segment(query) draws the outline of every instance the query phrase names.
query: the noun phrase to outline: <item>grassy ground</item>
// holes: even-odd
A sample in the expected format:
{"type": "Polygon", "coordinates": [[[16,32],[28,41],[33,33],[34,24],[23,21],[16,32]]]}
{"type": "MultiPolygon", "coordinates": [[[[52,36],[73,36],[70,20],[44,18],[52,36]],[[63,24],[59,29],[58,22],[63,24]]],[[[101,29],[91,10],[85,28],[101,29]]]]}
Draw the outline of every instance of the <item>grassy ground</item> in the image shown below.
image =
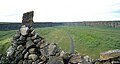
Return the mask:
{"type": "MultiPolygon", "coordinates": [[[[68,34],[69,31],[75,43],[75,50],[80,53],[83,54],[88,55],[93,58],[99,58],[99,53],[107,50],[116,49],[120,49],[120,29],[116,28],[106,27],[102,27],[96,26],[98,27],[82,26],[59,26],[55,27],[51,27],[41,28],[37,28],[35,29],[37,33],[45,38],[47,42],[52,43],[58,43],[59,46],[64,50],[70,51],[70,40],[68,34]]],[[[16,32],[16,30],[11,30],[13,31],[0,31],[0,53],[4,53],[6,49],[7,49],[10,44],[10,41],[12,37],[16,32]]]]}

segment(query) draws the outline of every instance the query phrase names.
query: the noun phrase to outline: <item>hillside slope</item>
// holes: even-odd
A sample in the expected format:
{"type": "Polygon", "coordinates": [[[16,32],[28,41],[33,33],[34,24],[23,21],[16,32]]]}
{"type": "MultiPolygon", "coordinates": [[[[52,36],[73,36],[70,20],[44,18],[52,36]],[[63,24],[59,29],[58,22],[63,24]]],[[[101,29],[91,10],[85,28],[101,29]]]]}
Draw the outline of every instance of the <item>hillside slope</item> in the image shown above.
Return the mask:
{"type": "MultiPolygon", "coordinates": [[[[41,28],[37,28],[35,29],[37,33],[45,38],[47,42],[52,43],[58,43],[59,46],[64,50],[70,51],[70,40],[68,34],[69,31],[75,43],[75,50],[80,53],[83,54],[88,55],[93,58],[97,58],[99,57],[99,53],[107,50],[114,49],[120,49],[120,29],[116,28],[106,27],[98,27],[82,26],[59,26],[55,27],[51,27],[41,28]]],[[[0,53],[5,53],[6,50],[10,44],[10,42],[12,38],[16,32],[16,30],[13,30],[9,31],[0,31],[0,53]]]]}

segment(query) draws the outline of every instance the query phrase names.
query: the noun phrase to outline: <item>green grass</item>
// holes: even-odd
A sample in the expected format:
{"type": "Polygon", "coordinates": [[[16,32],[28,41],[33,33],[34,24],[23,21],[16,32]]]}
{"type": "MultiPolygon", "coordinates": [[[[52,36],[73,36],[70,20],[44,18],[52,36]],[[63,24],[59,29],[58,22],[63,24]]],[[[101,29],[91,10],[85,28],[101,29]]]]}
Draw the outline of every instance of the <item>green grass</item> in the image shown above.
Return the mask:
{"type": "MultiPolygon", "coordinates": [[[[88,55],[93,58],[99,58],[99,53],[105,51],[113,49],[120,49],[120,29],[118,28],[104,27],[96,26],[98,27],[86,26],[57,26],[55,27],[51,27],[41,28],[37,28],[35,29],[37,33],[40,33],[38,34],[45,38],[48,43],[58,43],[58,44],[63,50],[67,50],[69,53],[70,49],[70,40],[68,34],[69,31],[75,43],[75,50],[81,54],[88,55]]],[[[5,53],[5,51],[8,47],[10,45],[10,41],[12,37],[16,32],[16,30],[11,30],[13,31],[0,31],[0,53],[5,53]]]]}
{"type": "Polygon", "coordinates": [[[14,34],[16,33],[16,30],[11,30],[13,31],[0,31],[0,53],[4,54],[6,51],[6,50],[10,45],[10,43],[14,34]]]}

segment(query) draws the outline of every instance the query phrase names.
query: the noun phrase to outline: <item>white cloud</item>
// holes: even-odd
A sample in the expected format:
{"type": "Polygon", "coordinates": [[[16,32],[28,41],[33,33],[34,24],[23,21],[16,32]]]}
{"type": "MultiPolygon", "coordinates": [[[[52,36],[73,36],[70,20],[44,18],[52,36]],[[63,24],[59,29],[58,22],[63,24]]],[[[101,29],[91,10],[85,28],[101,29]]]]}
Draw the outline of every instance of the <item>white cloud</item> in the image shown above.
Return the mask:
{"type": "Polygon", "coordinates": [[[69,22],[74,21],[83,21],[100,20],[120,20],[120,18],[118,14],[111,13],[113,12],[111,11],[118,10],[120,5],[116,3],[120,2],[120,0],[0,0],[1,1],[0,4],[0,22],[21,22],[22,18],[22,14],[25,12],[33,10],[35,11],[34,17],[34,21],[37,22],[56,22],[71,21],[69,22]]]}

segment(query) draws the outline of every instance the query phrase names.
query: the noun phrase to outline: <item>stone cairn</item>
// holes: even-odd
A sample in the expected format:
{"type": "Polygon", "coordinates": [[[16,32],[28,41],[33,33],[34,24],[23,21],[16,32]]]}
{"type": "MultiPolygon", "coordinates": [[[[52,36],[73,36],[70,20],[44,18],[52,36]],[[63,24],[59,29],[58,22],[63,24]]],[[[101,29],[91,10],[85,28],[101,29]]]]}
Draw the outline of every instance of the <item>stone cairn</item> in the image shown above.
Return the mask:
{"type": "Polygon", "coordinates": [[[11,46],[10,46],[6,52],[6,56],[5,58],[1,58],[1,62],[0,63],[3,64],[91,64],[91,59],[87,56],[82,56],[78,54],[71,54],[67,52],[61,50],[57,45],[58,44],[52,43],[50,44],[45,41],[44,38],[43,38],[36,33],[32,26],[33,22],[34,11],[29,11],[31,12],[24,13],[22,19],[23,19],[22,21],[22,25],[19,31],[17,31],[17,32],[14,36],[12,40],[11,46]]]}
{"type": "Polygon", "coordinates": [[[23,16],[22,25],[20,29],[15,35],[13,38],[11,45],[8,49],[7,52],[7,56],[10,61],[11,59],[11,62],[9,63],[13,64],[11,63],[16,64],[46,64],[49,58],[46,57],[50,56],[54,56],[59,55],[59,49],[56,48],[58,48],[56,44],[49,44],[46,42],[45,42],[44,38],[40,37],[35,31],[32,26],[33,22],[33,16],[34,12],[32,11],[30,12],[24,13],[23,16]]]}

